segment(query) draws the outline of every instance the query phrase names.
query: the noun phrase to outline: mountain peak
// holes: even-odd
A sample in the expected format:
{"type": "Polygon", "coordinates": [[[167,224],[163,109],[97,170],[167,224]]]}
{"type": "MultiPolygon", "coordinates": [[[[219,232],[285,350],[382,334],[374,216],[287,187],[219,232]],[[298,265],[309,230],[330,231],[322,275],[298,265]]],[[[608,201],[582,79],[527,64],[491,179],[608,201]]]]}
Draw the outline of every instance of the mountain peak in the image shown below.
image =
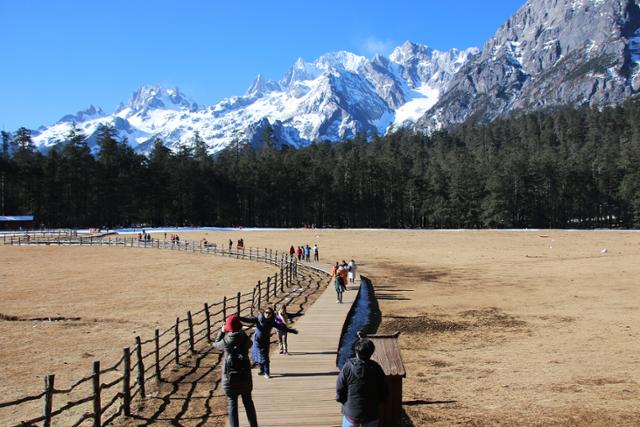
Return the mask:
{"type": "Polygon", "coordinates": [[[77,123],[101,117],[105,116],[104,111],[99,107],[96,108],[92,103],[89,107],[76,113],[75,115],[73,114],[66,115],[59,120],[58,123],[77,123]]]}
{"type": "Polygon", "coordinates": [[[406,62],[412,59],[418,59],[427,58],[431,56],[433,49],[425,45],[418,44],[408,40],[401,45],[395,48],[392,52],[389,57],[393,62],[402,63],[406,62]]]}
{"type": "Polygon", "coordinates": [[[165,88],[159,85],[143,85],[134,92],[126,105],[122,105],[116,110],[116,114],[125,113],[127,117],[138,113],[145,115],[149,110],[156,109],[185,110],[194,111],[198,109],[198,105],[193,101],[184,96],[177,87],[171,88],[165,88]]]}

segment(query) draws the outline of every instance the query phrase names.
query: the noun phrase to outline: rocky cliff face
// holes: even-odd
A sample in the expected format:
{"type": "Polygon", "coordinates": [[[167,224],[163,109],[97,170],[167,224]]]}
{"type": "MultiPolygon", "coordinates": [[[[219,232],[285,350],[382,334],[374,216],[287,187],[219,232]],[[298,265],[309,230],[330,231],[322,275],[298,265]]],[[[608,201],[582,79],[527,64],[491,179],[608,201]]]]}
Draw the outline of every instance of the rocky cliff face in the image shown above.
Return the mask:
{"type": "Polygon", "coordinates": [[[524,111],[565,104],[602,106],[621,102],[640,89],[639,56],[640,42],[640,9],[635,0],[530,0],[500,28],[485,45],[480,55],[464,65],[451,81],[437,104],[418,121],[417,129],[427,130],[447,126],[471,119],[486,122],[514,111],[524,111]]]}

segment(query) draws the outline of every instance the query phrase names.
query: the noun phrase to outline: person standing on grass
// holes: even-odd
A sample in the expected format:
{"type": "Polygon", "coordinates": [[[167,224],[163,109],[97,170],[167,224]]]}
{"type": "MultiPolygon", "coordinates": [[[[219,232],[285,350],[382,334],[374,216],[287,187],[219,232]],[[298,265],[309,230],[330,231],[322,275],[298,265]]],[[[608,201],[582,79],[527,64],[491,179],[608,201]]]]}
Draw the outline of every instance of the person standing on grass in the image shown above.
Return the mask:
{"type": "Polygon", "coordinates": [[[354,347],[356,357],[348,360],[342,368],[337,380],[336,391],[336,400],[342,404],[343,423],[341,427],[379,427],[380,405],[386,401],[388,392],[384,372],[378,363],[370,359],[375,350],[375,346],[371,340],[364,338],[357,341],[354,347]]]}
{"type": "Polygon", "coordinates": [[[265,378],[270,378],[270,365],[269,352],[271,331],[273,328],[285,332],[290,332],[294,334],[298,334],[298,330],[276,323],[273,309],[269,307],[256,317],[239,317],[240,322],[254,324],[255,328],[254,339],[250,358],[260,365],[259,375],[264,375],[265,378]]]}
{"type": "Polygon", "coordinates": [[[258,427],[256,411],[252,398],[252,381],[250,360],[247,352],[251,346],[251,340],[242,329],[242,325],[237,315],[230,315],[226,320],[213,345],[216,350],[224,351],[224,355],[222,367],[222,386],[228,401],[228,412],[229,422],[232,427],[239,427],[238,408],[238,396],[242,398],[248,420],[251,427],[258,427]]]}

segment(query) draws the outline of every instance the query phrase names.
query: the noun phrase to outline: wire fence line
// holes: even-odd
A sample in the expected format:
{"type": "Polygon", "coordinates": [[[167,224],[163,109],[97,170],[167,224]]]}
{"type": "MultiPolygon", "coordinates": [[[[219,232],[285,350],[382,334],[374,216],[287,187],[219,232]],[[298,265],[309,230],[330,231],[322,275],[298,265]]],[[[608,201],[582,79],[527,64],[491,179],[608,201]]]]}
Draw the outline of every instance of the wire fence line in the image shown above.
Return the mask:
{"type": "Polygon", "coordinates": [[[71,232],[41,233],[3,237],[2,243],[6,245],[61,245],[110,246],[172,250],[202,253],[267,263],[279,268],[273,275],[258,281],[251,291],[243,293],[239,292],[214,303],[206,303],[196,311],[188,311],[185,317],[177,317],[173,325],[163,330],[155,329],[153,338],[143,339],[137,335],[134,346],[122,348],[122,355],[113,365],[102,367],[100,361],[94,361],[91,374],[78,380],[66,388],[56,387],[54,374],[45,375],[43,392],[0,403],[0,416],[2,411],[15,410],[23,405],[40,401],[41,415],[15,422],[11,421],[12,426],[27,426],[40,425],[48,427],[61,416],[66,415],[64,425],[80,425],[89,422],[96,427],[110,424],[119,417],[132,415],[132,401],[137,398],[145,399],[150,388],[158,385],[164,380],[163,373],[168,369],[178,367],[186,360],[209,348],[221,323],[231,314],[247,316],[254,315],[265,307],[289,303],[306,292],[318,292],[327,281],[327,272],[313,266],[301,262],[287,253],[264,248],[234,248],[228,245],[210,244],[204,241],[174,241],[141,239],[116,236],[84,236],[71,232]]]}

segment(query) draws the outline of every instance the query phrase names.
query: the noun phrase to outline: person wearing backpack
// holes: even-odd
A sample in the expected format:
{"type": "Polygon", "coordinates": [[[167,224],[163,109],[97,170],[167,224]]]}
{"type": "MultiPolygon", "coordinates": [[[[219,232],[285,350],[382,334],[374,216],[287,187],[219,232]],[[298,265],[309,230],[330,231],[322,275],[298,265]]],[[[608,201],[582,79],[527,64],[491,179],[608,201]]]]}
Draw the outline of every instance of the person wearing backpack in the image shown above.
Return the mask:
{"type": "Polygon", "coordinates": [[[216,350],[224,351],[222,370],[222,387],[227,397],[229,422],[232,427],[239,427],[238,408],[238,397],[241,396],[248,420],[251,427],[258,427],[255,407],[251,396],[252,386],[251,365],[248,354],[252,341],[242,329],[242,325],[237,315],[230,315],[226,320],[213,345],[216,350]]]}

